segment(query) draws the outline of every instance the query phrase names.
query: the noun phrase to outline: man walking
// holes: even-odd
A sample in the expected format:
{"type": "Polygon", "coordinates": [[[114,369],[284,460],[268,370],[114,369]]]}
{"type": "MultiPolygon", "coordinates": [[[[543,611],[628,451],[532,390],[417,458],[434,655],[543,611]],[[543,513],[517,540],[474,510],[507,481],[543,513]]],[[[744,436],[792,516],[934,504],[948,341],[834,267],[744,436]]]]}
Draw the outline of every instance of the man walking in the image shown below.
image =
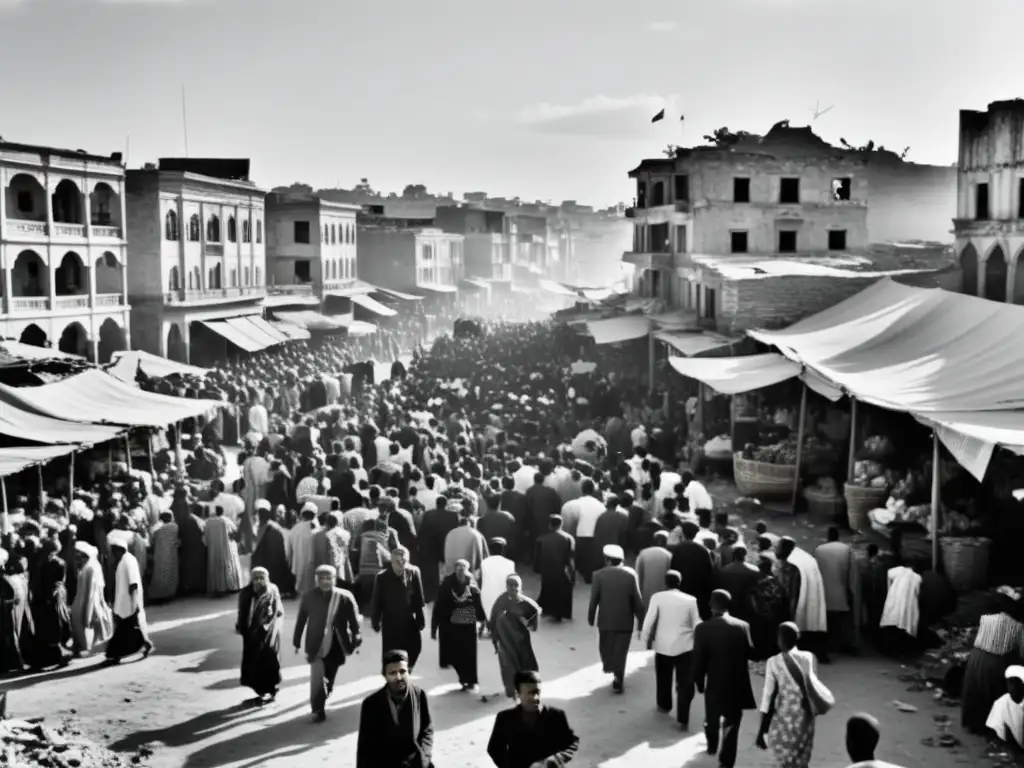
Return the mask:
{"type": "Polygon", "coordinates": [[[643,620],[643,604],[635,571],[623,565],[624,551],[620,545],[607,545],[603,551],[606,566],[594,574],[588,613],[588,623],[594,627],[596,618],[599,635],[599,650],[604,672],[613,674],[613,691],[621,694],[623,690],[626,662],[634,624],[639,627],[643,620]]]}
{"type": "Polygon", "coordinates": [[[370,613],[373,630],[382,634],[382,647],[387,650],[401,650],[406,652],[410,671],[414,669],[422,648],[421,631],[425,628],[424,599],[420,569],[408,563],[408,550],[402,545],[390,551],[390,566],[379,572],[375,579],[370,613]]]}
{"type": "Polygon", "coordinates": [[[712,618],[698,625],[694,632],[693,675],[697,691],[705,695],[705,732],[708,755],[718,754],[720,768],[733,768],[736,760],[738,735],[743,711],[756,707],[749,676],[748,665],[752,649],[748,624],[729,615],[730,594],[723,590],[714,590],[709,601],[712,618]]]}
{"type": "Polygon", "coordinates": [[[426,693],[411,683],[408,657],[405,651],[387,649],[383,655],[382,671],[387,684],[362,702],[357,743],[356,768],[432,768],[433,724],[426,693]]]}
{"type": "Polygon", "coordinates": [[[664,577],[665,590],[653,595],[645,616],[641,636],[644,647],[655,650],[656,702],[659,710],[668,714],[672,709],[672,684],[674,675],[677,693],[677,721],[683,730],[688,729],[690,706],[693,698],[694,688],[691,667],[695,628],[701,623],[696,598],[680,591],[681,577],[678,572],[669,570],[664,577]]]}
{"type": "Polygon", "coordinates": [[[549,531],[536,540],[534,562],[536,572],[541,575],[541,587],[537,602],[546,616],[550,617],[556,622],[572,618],[573,592],[575,581],[574,556],[575,544],[573,538],[562,530],[563,521],[560,515],[552,515],[549,521],[549,531]]]}
{"type": "Polygon", "coordinates": [[[326,703],[332,691],[338,669],[362,642],[360,631],[361,618],[352,592],[336,587],[337,572],[332,566],[322,565],[315,570],[317,587],[302,594],[293,637],[293,644],[297,654],[304,648],[307,660],[310,665],[310,702],[314,722],[323,722],[326,718],[326,703]],[[305,645],[301,644],[305,629],[305,645]]]}
{"type": "Polygon", "coordinates": [[[840,541],[839,529],[833,526],[828,529],[826,542],[815,549],[814,556],[821,574],[825,597],[829,652],[849,652],[852,648],[853,622],[851,616],[852,597],[859,574],[856,568],[853,550],[849,545],[840,541]]]}
{"type": "Polygon", "coordinates": [[[665,588],[665,577],[670,568],[672,555],[668,548],[668,531],[661,530],[654,533],[652,546],[644,548],[639,554],[636,560],[635,566],[645,610],[646,611],[654,594],[665,588]]]}

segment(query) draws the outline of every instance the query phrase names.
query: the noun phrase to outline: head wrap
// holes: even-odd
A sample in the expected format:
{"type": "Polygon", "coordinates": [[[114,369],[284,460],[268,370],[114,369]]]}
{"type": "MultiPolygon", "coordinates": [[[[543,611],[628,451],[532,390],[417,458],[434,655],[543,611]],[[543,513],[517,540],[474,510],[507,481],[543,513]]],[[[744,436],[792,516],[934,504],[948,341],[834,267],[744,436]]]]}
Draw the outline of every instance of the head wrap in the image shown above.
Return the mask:
{"type": "Polygon", "coordinates": [[[250,569],[250,578],[256,575],[261,575],[269,581],[269,577],[270,575],[268,569],[261,566],[254,567],[250,569]]]}
{"type": "Polygon", "coordinates": [[[624,550],[620,545],[610,544],[604,547],[602,551],[604,557],[611,559],[624,560],[625,558],[624,550]]]}
{"type": "Polygon", "coordinates": [[[303,504],[301,511],[303,513],[310,512],[314,514],[318,513],[319,509],[315,503],[311,501],[308,501],[303,504]]]}
{"type": "Polygon", "coordinates": [[[317,575],[323,574],[327,575],[336,576],[337,575],[337,571],[334,566],[329,565],[321,565],[316,568],[315,573],[317,575]]]}
{"type": "Polygon", "coordinates": [[[108,545],[111,547],[119,547],[126,550],[128,549],[132,539],[132,534],[128,531],[117,529],[110,531],[107,537],[108,545]]]}
{"type": "Polygon", "coordinates": [[[75,547],[76,551],[81,553],[91,559],[97,557],[98,553],[97,549],[87,542],[83,541],[75,541],[75,547]]]}
{"type": "Polygon", "coordinates": [[[1005,675],[1005,679],[1016,679],[1024,683],[1024,666],[1018,665],[1012,665],[1006,668],[1005,675]]]}
{"type": "Polygon", "coordinates": [[[271,503],[265,499],[258,499],[255,504],[255,510],[262,510],[271,511],[272,507],[271,503]]]}

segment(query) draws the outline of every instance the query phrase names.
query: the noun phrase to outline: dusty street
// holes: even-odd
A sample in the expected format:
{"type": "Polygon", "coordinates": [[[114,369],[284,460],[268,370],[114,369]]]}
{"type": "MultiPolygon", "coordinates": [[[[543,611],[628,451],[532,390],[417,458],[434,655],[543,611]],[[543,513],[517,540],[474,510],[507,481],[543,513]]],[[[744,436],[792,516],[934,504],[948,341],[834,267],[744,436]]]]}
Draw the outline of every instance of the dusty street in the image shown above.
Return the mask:
{"type": "MultiPolygon", "coordinates": [[[[65,671],[5,682],[12,716],[75,716],[89,736],[127,754],[149,744],[155,752],[141,763],[159,768],[211,766],[353,766],[360,699],[383,683],[376,666],[381,640],[367,628],[363,650],[341,670],[325,724],[311,724],[307,702],[307,667],[290,646],[284,650],[285,682],[276,707],[253,711],[236,706],[250,693],[238,687],[239,640],[233,633],[234,599],[185,601],[149,610],[157,651],[150,659],[98,670],[99,659],[81,661],[65,671]]],[[[715,766],[717,761],[703,754],[703,735],[677,731],[673,718],[657,713],[653,698],[653,661],[635,639],[624,696],[613,695],[598,665],[595,633],[584,624],[588,587],[577,585],[574,622],[558,625],[544,622],[535,638],[548,701],[565,708],[583,743],[576,764],[589,768],[715,766]]],[[[964,746],[952,751],[921,746],[921,738],[937,734],[934,715],[958,716],[958,710],[937,706],[929,693],[909,693],[899,665],[880,660],[840,658],[821,673],[839,701],[833,711],[818,720],[814,766],[846,766],[842,733],[847,715],[866,709],[883,721],[883,749],[878,756],[910,768],[984,763],[982,742],[966,737],[964,746]],[[917,712],[899,712],[894,699],[919,707],[917,712]]],[[[486,702],[458,690],[453,673],[438,670],[436,645],[427,639],[416,682],[430,694],[435,724],[435,761],[438,768],[482,768],[490,764],[484,750],[495,712],[506,703],[498,696],[486,702]]],[[[757,713],[749,713],[742,722],[740,766],[770,766],[769,755],[753,748],[757,713]]],[[[500,690],[500,679],[490,643],[480,643],[480,670],[485,694],[500,690]]],[[[290,644],[296,602],[287,602],[286,644],[290,644]]],[[[700,696],[696,697],[690,721],[699,726],[704,712],[700,696]]],[[[536,595],[537,582],[529,577],[526,591],[536,595]]],[[[755,675],[755,694],[763,681],[755,675]]]]}

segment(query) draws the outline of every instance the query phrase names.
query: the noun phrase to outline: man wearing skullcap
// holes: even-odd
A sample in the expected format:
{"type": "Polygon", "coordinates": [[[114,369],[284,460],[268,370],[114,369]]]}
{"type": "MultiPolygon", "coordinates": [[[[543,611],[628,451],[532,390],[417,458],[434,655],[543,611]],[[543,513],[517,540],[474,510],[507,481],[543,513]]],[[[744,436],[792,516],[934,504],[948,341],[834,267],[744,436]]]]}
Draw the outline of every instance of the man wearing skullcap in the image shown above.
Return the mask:
{"type": "Polygon", "coordinates": [[[620,694],[623,690],[626,661],[633,632],[639,629],[643,621],[643,603],[635,570],[624,565],[624,551],[620,545],[608,544],[603,551],[605,567],[594,573],[588,612],[588,623],[593,627],[596,621],[599,634],[599,650],[604,672],[613,675],[613,691],[620,694]]]}
{"type": "Polygon", "coordinates": [[[313,545],[313,536],[317,528],[315,519],[317,514],[317,507],[309,501],[300,510],[300,519],[288,533],[289,541],[288,553],[291,570],[295,580],[296,590],[299,594],[303,594],[313,588],[314,584],[313,545]]]}
{"type": "Polygon", "coordinates": [[[877,719],[867,713],[860,713],[852,716],[848,719],[846,727],[846,748],[849,756],[853,763],[847,768],[903,768],[895,764],[875,759],[875,751],[880,740],[880,728],[877,719]]]}
{"type": "Polygon", "coordinates": [[[546,616],[553,618],[557,622],[572,618],[573,598],[573,590],[575,582],[575,543],[573,538],[562,530],[563,521],[560,515],[554,514],[549,518],[548,531],[537,539],[533,560],[537,571],[541,576],[541,586],[538,602],[546,616]]]}
{"type": "Polygon", "coordinates": [[[126,657],[142,649],[144,657],[148,657],[154,648],[149,638],[143,600],[143,583],[138,561],[128,552],[133,534],[116,528],[107,536],[115,567],[115,585],[113,606],[114,630],[106,650],[106,660],[108,664],[117,664],[126,657]]]}
{"type": "Polygon", "coordinates": [[[357,745],[356,768],[433,768],[432,758],[434,731],[427,693],[410,681],[411,670],[408,654],[398,649],[385,649],[382,658],[382,673],[386,682],[384,687],[363,700],[360,713],[357,745]]]}
{"type": "Polygon", "coordinates": [[[986,728],[1015,751],[1024,750],[1024,666],[1010,665],[1004,673],[1007,692],[1001,695],[994,703],[986,720],[986,728]]]}
{"type": "Polygon", "coordinates": [[[382,635],[382,647],[388,649],[399,649],[407,652],[410,670],[414,669],[422,648],[421,632],[426,627],[422,581],[419,568],[408,563],[409,549],[399,545],[390,552],[390,566],[382,569],[375,577],[372,593],[370,616],[373,629],[382,635]]]}
{"type": "Polygon", "coordinates": [[[322,565],[315,569],[316,586],[301,595],[293,638],[296,654],[304,650],[307,661],[310,665],[310,703],[314,722],[323,722],[326,718],[326,703],[333,689],[338,669],[361,643],[361,616],[352,593],[336,586],[337,573],[332,566],[322,565]],[[301,643],[305,632],[305,644],[301,643]]]}

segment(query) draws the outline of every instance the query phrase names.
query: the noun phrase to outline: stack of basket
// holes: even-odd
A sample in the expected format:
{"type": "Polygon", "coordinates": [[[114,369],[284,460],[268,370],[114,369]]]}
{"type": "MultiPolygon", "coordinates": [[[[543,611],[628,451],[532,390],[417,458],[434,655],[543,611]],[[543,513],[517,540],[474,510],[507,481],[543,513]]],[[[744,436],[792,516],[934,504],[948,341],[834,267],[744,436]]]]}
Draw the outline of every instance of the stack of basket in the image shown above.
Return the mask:
{"type": "Polygon", "coordinates": [[[869,487],[853,484],[847,482],[844,487],[844,494],[847,510],[847,518],[850,529],[854,531],[861,531],[870,528],[870,520],[868,513],[872,510],[884,506],[889,494],[889,489],[885,487],[869,487]]]}
{"type": "Polygon", "coordinates": [[[741,453],[735,452],[733,459],[734,478],[737,488],[742,495],[762,499],[776,499],[791,496],[796,478],[797,468],[795,464],[775,464],[744,459],[741,453]]]}

